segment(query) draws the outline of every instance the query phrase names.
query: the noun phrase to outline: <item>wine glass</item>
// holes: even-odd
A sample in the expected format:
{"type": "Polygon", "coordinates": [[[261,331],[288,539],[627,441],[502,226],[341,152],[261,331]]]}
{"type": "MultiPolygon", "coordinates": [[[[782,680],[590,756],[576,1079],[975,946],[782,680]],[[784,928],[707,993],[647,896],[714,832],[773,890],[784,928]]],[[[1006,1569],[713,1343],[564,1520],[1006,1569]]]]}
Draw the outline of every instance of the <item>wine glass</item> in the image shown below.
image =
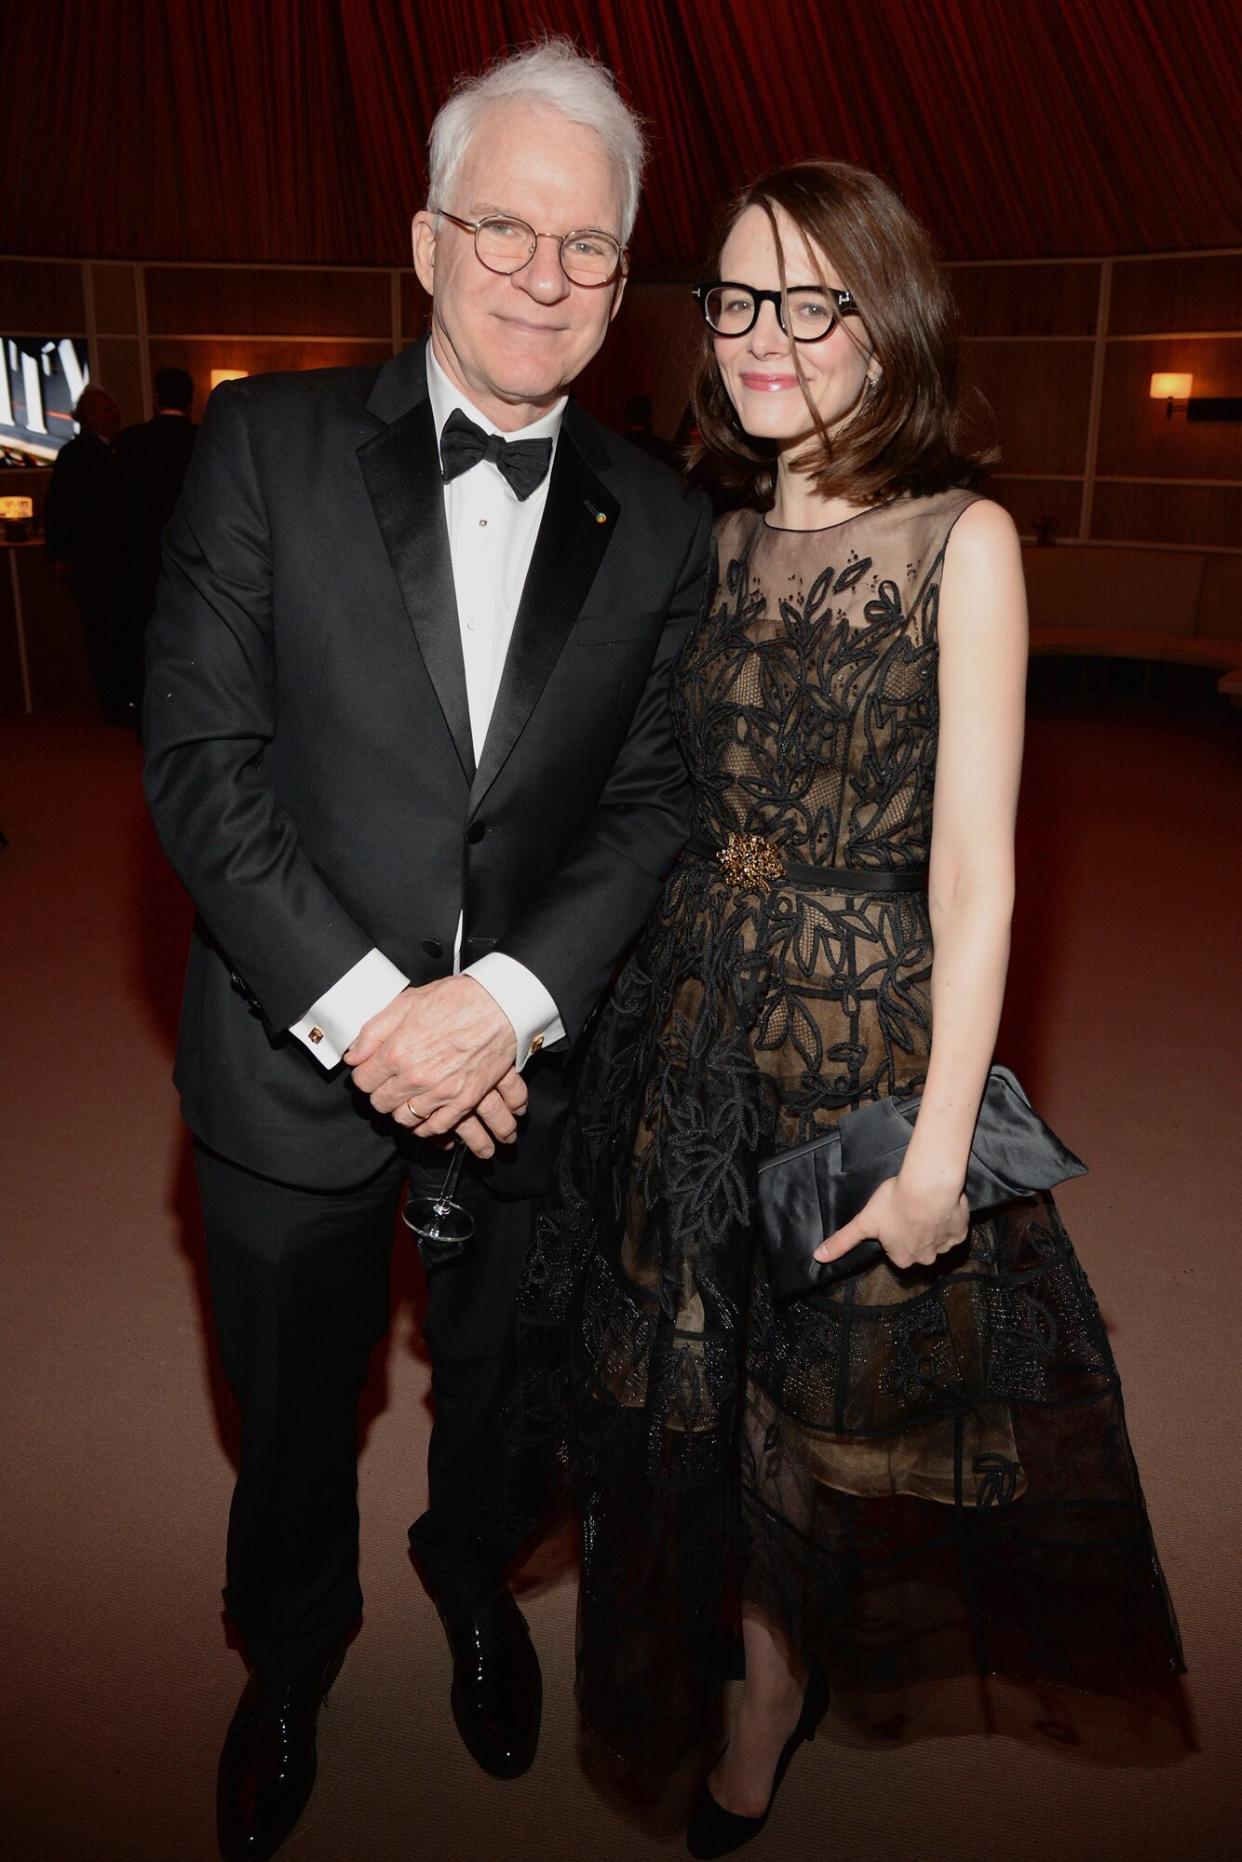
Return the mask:
{"type": "Polygon", "coordinates": [[[402,1219],[415,1235],[421,1258],[428,1268],[442,1265],[460,1257],[475,1230],[474,1219],[454,1196],[467,1150],[465,1144],[459,1139],[454,1142],[453,1152],[444,1181],[439,1190],[431,1194],[411,1193],[402,1209],[402,1219]]]}

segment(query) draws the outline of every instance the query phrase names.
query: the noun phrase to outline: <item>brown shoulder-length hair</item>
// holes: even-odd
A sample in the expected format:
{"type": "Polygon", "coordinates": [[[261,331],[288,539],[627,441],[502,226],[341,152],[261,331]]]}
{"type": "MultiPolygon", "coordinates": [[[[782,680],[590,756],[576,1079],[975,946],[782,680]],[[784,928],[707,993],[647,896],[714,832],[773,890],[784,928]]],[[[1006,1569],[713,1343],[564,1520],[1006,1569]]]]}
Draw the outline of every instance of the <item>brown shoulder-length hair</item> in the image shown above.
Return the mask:
{"type": "MultiPolygon", "coordinates": [[[[725,210],[708,277],[718,277],[721,251],[735,223],[748,208],[757,207],[767,215],[776,237],[778,208],[799,232],[812,264],[826,254],[853,295],[881,372],[843,428],[831,437],[802,382],[815,434],[797,460],[821,495],[869,505],[904,492],[923,496],[950,486],[977,484],[996,454],[971,435],[981,431],[987,410],[980,396],[961,394],[956,312],[935,261],[931,238],[890,187],[873,173],[839,161],[809,160],[783,168],[747,186],[725,210]]],[[[762,509],[771,508],[776,486],[776,444],[742,430],[715,359],[712,332],[704,323],[691,384],[691,403],[698,433],[687,462],[718,483],[722,491],[762,509]]],[[[781,290],[787,286],[779,237],[776,241],[781,290]]],[[[803,380],[797,345],[793,344],[793,366],[803,380]]]]}

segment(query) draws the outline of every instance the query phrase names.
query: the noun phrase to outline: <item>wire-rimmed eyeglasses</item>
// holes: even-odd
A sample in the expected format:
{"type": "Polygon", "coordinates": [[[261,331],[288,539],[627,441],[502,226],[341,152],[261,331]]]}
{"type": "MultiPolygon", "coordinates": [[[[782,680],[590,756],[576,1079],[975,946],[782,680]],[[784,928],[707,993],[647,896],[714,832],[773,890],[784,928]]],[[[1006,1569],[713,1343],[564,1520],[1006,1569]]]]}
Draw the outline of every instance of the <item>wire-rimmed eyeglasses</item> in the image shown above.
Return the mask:
{"type": "Polygon", "coordinates": [[[611,234],[596,228],[579,228],[563,234],[540,234],[526,222],[506,215],[492,214],[473,222],[441,209],[430,209],[473,235],[476,254],[485,268],[505,276],[523,269],[534,258],[539,238],[556,240],[560,263],[565,276],[573,283],[589,287],[611,284],[623,269],[627,249],[611,234]]]}
{"type": "Polygon", "coordinates": [[[741,337],[753,330],[764,301],[773,303],[781,329],[799,343],[818,342],[829,335],[841,317],[859,314],[851,291],[823,285],[793,287],[783,294],[777,290],[763,290],[739,282],[717,281],[697,285],[692,292],[708,325],[716,333],[726,337],[741,337]],[[786,302],[788,315],[792,330],[786,326],[786,302]]]}

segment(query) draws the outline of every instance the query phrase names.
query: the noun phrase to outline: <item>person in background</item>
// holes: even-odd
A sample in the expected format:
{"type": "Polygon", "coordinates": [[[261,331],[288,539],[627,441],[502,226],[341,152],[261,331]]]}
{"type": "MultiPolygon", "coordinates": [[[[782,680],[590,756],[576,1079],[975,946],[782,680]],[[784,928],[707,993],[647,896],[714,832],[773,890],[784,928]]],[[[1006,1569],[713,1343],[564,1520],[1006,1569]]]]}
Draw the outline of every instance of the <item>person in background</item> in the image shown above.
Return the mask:
{"type": "Polygon", "coordinates": [[[194,390],[191,376],[185,369],[170,367],[157,371],[153,380],[156,413],[152,420],[121,430],[117,451],[125,474],[125,494],[128,506],[128,543],[130,555],[130,598],[144,625],[153,610],[159,574],[162,536],[176,508],[199,430],[191,418],[194,390]]]}
{"type": "Polygon", "coordinates": [[[155,606],[160,571],[162,537],[177,505],[199,431],[190,417],[194,391],[192,378],[186,370],[170,366],[156,372],[153,384],[156,413],[151,420],[122,430],[117,447],[125,509],[125,562],[123,592],[124,609],[119,642],[127,685],[136,704],[140,703],[143,685],[145,632],[155,606]]]}
{"type": "Polygon", "coordinates": [[[687,829],[688,788],[668,709],[669,671],[705,593],[711,524],[707,503],[568,399],[570,385],[603,342],[621,300],[642,169],[643,134],[607,70],[552,39],[463,82],[432,125],[428,204],[414,216],[414,264],[432,303],[431,334],[384,364],[230,382],[213,394],[166,547],[157,611],[148,636],[147,791],[162,842],[198,907],[175,1077],[193,1130],[213,1300],[225,1368],[242,1410],[242,1455],[229,1528],[227,1603],[254,1669],[220,1758],[220,1837],[227,1856],[269,1856],[294,1826],[315,1780],[317,1711],[359,1615],[356,1407],[372,1347],[386,1329],[393,1218],[410,1182],[425,1196],[445,1183],[444,1137],[455,1131],[472,1155],[457,1191],[476,1227],[461,1258],[430,1264],[426,1322],[435,1409],[426,1508],[409,1535],[452,1647],[452,1714],[472,1757],[493,1776],[513,1777],[533,1762],[540,1720],[541,1672],[521,1613],[503,1578],[512,1522],[497,1511],[498,1411],[512,1348],[514,1297],[569,1099],[571,1059],[616,963],[649,914],[687,829]]]}
{"type": "Polygon", "coordinates": [[[681,462],[673,445],[655,433],[653,403],[647,394],[634,394],[627,399],[624,411],[624,435],[627,440],[674,470],[679,470],[681,462]]]}
{"type": "Polygon", "coordinates": [[[81,619],[89,668],[104,719],[111,725],[134,727],[138,716],[138,698],[125,645],[126,496],[117,444],[123,422],[117,401],[104,387],[89,385],[73,409],[79,433],[61,449],[55,461],[44,507],[46,546],[54,578],[68,581],[81,619]]]}

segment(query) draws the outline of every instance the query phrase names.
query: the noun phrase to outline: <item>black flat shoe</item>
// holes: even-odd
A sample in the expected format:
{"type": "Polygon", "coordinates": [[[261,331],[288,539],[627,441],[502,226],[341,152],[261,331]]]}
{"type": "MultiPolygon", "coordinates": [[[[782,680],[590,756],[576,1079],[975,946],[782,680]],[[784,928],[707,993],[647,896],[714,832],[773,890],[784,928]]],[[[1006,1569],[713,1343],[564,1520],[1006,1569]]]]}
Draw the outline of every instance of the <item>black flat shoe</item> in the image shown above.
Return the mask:
{"type": "Polygon", "coordinates": [[[484,1771],[497,1778],[513,1778],[528,1770],[536,1754],[541,1718],[542,1687],[539,1663],[523,1616],[507,1587],[500,1587],[471,1616],[455,1622],[442,1615],[453,1657],[452,1708],[455,1722],[468,1751],[484,1771]]]}
{"type": "Polygon", "coordinates": [[[217,1787],[218,1839],[225,1862],[266,1862],[292,1832],[310,1796],[317,1772],[316,1735],[319,1709],[340,1668],[345,1650],[342,1645],[303,1681],[272,1681],[252,1672],[226,1736],[219,1764],[217,1787]]]}
{"type": "Polygon", "coordinates": [[[808,1678],[802,1707],[798,1722],[785,1744],[778,1759],[768,1803],[762,1814],[756,1817],[741,1816],[725,1810],[712,1795],[706,1776],[702,1782],[689,1819],[686,1842],[690,1855],[702,1862],[725,1855],[745,1845],[763,1830],[793,1755],[801,1743],[812,1741],[828,1705],[829,1691],[827,1680],[817,1662],[808,1659],[808,1678]]]}

